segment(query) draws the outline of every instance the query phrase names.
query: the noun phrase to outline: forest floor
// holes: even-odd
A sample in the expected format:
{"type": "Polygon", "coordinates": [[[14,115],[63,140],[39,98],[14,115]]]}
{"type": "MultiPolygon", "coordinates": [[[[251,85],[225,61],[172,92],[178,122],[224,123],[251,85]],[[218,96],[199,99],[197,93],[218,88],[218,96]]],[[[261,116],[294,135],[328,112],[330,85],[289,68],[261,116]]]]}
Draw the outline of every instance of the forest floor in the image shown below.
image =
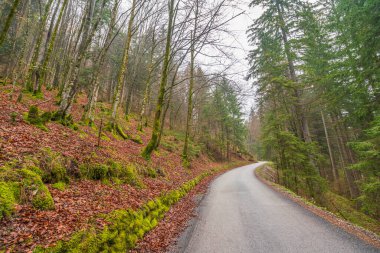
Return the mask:
{"type": "MultiPolygon", "coordinates": [[[[140,153],[149,140],[152,130],[148,127],[142,132],[137,131],[137,122],[132,116],[129,121],[121,120],[123,129],[130,136],[139,136],[142,141],[141,145],[131,140],[125,140],[110,132],[102,131],[101,147],[97,147],[99,118],[92,127],[78,123],[78,129],[74,130],[55,122],[48,122],[45,130],[26,122],[25,117],[31,105],[36,105],[42,112],[57,110],[57,103],[56,92],[43,90],[44,98],[36,98],[25,92],[21,102],[16,101],[21,91],[20,86],[13,87],[8,85],[0,87],[0,167],[11,161],[21,161],[28,156],[41,159],[41,149],[49,148],[64,157],[75,161],[74,166],[85,163],[104,163],[110,160],[125,164],[133,164],[141,168],[159,168],[165,174],[154,178],[141,175],[142,186],[138,187],[127,184],[118,185],[92,180],[71,179],[68,187],[64,190],[55,189],[52,185],[46,184],[54,200],[55,209],[42,211],[34,208],[29,204],[18,204],[14,213],[11,217],[0,219],[0,250],[5,248],[9,252],[29,252],[38,245],[51,246],[61,239],[68,239],[72,233],[95,223],[102,227],[104,221],[98,218],[100,214],[110,213],[115,210],[132,208],[136,209],[149,200],[154,198],[167,191],[176,189],[186,182],[201,174],[226,163],[212,161],[209,157],[201,152],[194,151],[194,155],[189,169],[183,168],[180,153],[182,141],[179,135],[167,135],[163,137],[162,143],[164,147],[153,153],[150,161],[143,160],[140,153]]],[[[86,102],[85,97],[80,95],[72,110],[74,122],[79,122],[86,102]]],[[[152,247],[161,248],[157,246],[157,239],[152,239],[152,233],[139,245],[146,249],[152,247]]],[[[172,216],[179,220],[171,220],[172,227],[183,225],[183,219],[191,215],[188,211],[186,216],[172,216]]],[[[193,202],[192,198],[187,198],[175,206],[191,206],[193,202]]],[[[241,157],[235,156],[234,161],[244,161],[241,157]]],[[[199,150],[194,143],[194,150],[199,150]]],[[[177,231],[179,227],[172,230],[177,231]]],[[[203,183],[198,189],[202,188],[203,183]]]]}

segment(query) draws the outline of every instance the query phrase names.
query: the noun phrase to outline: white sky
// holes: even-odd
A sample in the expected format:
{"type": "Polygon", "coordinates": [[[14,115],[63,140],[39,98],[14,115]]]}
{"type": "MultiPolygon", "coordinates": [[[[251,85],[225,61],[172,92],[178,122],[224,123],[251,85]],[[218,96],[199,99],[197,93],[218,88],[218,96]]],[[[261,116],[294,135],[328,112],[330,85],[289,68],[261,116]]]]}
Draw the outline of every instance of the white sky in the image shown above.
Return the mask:
{"type": "Polygon", "coordinates": [[[243,91],[244,96],[242,98],[244,113],[248,114],[252,106],[254,106],[254,93],[251,87],[251,82],[245,80],[249,68],[249,64],[246,58],[250,49],[246,32],[248,28],[253,22],[253,20],[259,17],[262,13],[262,9],[259,7],[251,8],[248,6],[251,0],[238,0],[238,6],[234,8],[231,7],[229,11],[229,16],[231,17],[242,12],[245,12],[228,23],[228,29],[232,32],[223,39],[223,44],[234,47],[231,52],[236,60],[232,68],[227,71],[228,77],[238,84],[238,85],[243,91]]]}

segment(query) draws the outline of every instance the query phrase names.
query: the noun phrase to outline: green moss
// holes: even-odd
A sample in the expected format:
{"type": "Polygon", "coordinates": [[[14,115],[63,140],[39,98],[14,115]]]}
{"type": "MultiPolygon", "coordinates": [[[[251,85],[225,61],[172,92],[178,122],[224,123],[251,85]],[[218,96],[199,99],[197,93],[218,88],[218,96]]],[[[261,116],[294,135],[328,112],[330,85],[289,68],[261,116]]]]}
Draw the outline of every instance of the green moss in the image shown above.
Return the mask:
{"type": "Polygon", "coordinates": [[[31,171],[32,171],[41,177],[43,177],[44,173],[45,172],[38,167],[33,165],[32,165],[30,166],[24,167],[26,168],[31,171]]]}
{"type": "Polygon", "coordinates": [[[65,190],[67,186],[66,183],[62,182],[58,182],[54,184],[53,183],[52,187],[61,191],[64,191],[65,190]]]}
{"type": "MultiPolygon", "coordinates": [[[[109,225],[100,230],[96,230],[92,227],[84,231],[80,231],[74,234],[70,240],[59,242],[55,247],[46,249],[39,248],[35,252],[112,252],[127,252],[135,247],[138,240],[142,238],[145,234],[156,226],[159,220],[163,219],[166,212],[192,189],[205,177],[210,173],[204,173],[182,185],[179,189],[170,191],[163,195],[153,200],[149,201],[138,210],[116,210],[104,216],[109,225]]],[[[111,170],[122,170],[123,166],[119,164],[113,164],[111,170]]],[[[214,171],[219,171],[226,168],[222,167],[214,171]]]]}
{"type": "Polygon", "coordinates": [[[44,123],[48,122],[50,121],[52,117],[52,113],[50,112],[44,112],[40,117],[41,122],[44,123]]]}
{"type": "Polygon", "coordinates": [[[37,106],[32,105],[29,109],[29,110],[28,114],[27,119],[30,124],[32,124],[36,125],[41,123],[41,121],[39,115],[39,111],[37,106]]]}
{"type": "Polygon", "coordinates": [[[17,170],[11,169],[13,168],[9,165],[5,165],[5,166],[0,167],[0,181],[7,182],[17,182],[21,180],[21,176],[19,174],[17,170]]]}
{"type": "Polygon", "coordinates": [[[108,141],[110,141],[110,139],[106,134],[102,133],[101,136],[101,140],[108,141]]]}
{"type": "Polygon", "coordinates": [[[0,220],[4,217],[8,217],[13,213],[15,205],[17,204],[16,200],[14,192],[15,192],[14,186],[10,183],[4,182],[0,182],[0,220]]]}
{"type": "Polygon", "coordinates": [[[10,205],[9,203],[21,202],[22,203],[30,203],[36,208],[44,210],[50,209],[54,209],[54,202],[48,189],[43,183],[39,174],[41,171],[36,167],[31,166],[28,168],[16,169],[8,166],[4,166],[0,168],[1,197],[0,203],[0,209],[5,210],[9,210],[10,205]]]}
{"type": "Polygon", "coordinates": [[[145,168],[143,171],[143,175],[146,177],[149,177],[154,178],[158,177],[158,174],[156,170],[152,168],[148,167],[149,168],[145,168]]]}
{"type": "Polygon", "coordinates": [[[89,179],[96,180],[101,180],[109,185],[110,181],[111,181],[117,184],[128,184],[139,187],[142,187],[143,185],[140,179],[135,166],[133,164],[125,165],[120,164],[110,160],[107,164],[84,164],[80,165],[81,176],[89,179]]]}
{"type": "Polygon", "coordinates": [[[80,170],[81,176],[89,179],[96,180],[101,180],[107,178],[108,174],[108,167],[107,165],[99,164],[84,164],[80,166],[80,170]]]}
{"type": "Polygon", "coordinates": [[[20,173],[22,177],[22,180],[20,184],[21,190],[22,201],[26,201],[31,202],[34,207],[38,209],[45,210],[54,209],[54,202],[52,197],[47,187],[43,183],[40,176],[34,172],[30,170],[26,169],[20,169],[20,173]]]}
{"type": "Polygon", "coordinates": [[[69,183],[69,179],[67,171],[65,167],[65,160],[59,153],[55,152],[49,148],[45,148],[41,150],[41,157],[39,163],[40,166],[43,172],[42,176],[41,174],[42,180],[46,183],[56,183],[61,181],[67,183],[69,183]]]}
{"type": "MultiPolygon", "coordinates": [[[[153,229],[164,216],[171,206],[177,202],[208,174],[205,173],[183,185],[180,189],[172,191],[162,196],[148,202],[136,211],[130,209],[126,210],[118,210],[111,213],[106,218],[110,225],[98,232],[94,228],[76,233],[71,240],[64,242],[59,242],[54,248],[46,249],[39,248],[37,252],[125,252],[135,247],[138,240],[142,238],[149,231],[153,229]]],[[[114,165],[114,167],[119,167],[119,165],[114,165]]]]}
{"type": "Polygon", "coordinates": [[[137,135],[133,135],[131,138],[132,141],[138,144],[143,144],[142,140],[140,136],[136,134],[137,135]]]}
{"type": "Polygon", "coordinates": [[[44,124],[48,121],[47,118],[48,117],[47,114],[49,113],[43,113],[43,119],[39,114],[39,110],[37,106],[32,105],[29,109],[28,113],[26,117],[26,121],[31,124],[45,131],[47,131],[48,130],[46,126],[44,124]]]}
{"type": "Polygon", "coordinates": [[[119,135],[124,139],[126,140],[130,138],[129,137],[123,130],[119,125],[115,125],[115,129],[118,135],[119,135]]]}
{"type": "Polygon", "coordinates": [[[12,125],[13,124],[15,124],[17,119],[18,113],[14,111],[10,113],[10,117],[12,125]]]}
{"type": "Polygon", "coordinates": [[[62,112],[58,111],[56,111],[51,114],[51,120],[54,121],[61,123],[61,124],[70,128],[76,131],[77,130],[79,129],[78,124],[77,126],[74,122],[74,120],[71,114],[67,115],[63,115],[62,112]]]}
{"type": "Polygon", "coordinates": [[[136,167],[134,164],[123,165],[112,161],[109,161],[109,177],[112,178],[116,178],[120,179],[123,183],[126,183],[135,186],[141,187],[143,186],[137,172],[136,167]]]}

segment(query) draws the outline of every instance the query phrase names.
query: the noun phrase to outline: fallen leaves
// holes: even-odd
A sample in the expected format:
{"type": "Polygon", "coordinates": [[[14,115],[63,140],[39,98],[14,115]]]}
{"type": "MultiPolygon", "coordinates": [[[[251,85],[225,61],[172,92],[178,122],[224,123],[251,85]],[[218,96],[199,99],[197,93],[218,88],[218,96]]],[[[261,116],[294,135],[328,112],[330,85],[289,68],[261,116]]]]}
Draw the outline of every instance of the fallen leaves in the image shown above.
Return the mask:
{"type": "MultiPolygon", "coordinates": [[[[55,210],[45,211],[37,210],[28,205],[17,205],[14,217],[0,221],[0,248],[11,249],[15,252],[28,252],[38,245],[50,246],[62,239],[69,238],[72,233],[94,223],[101,227],[107,223],[100,216],[117,209],[138,208],[143,203],[158,196],[162,193],[177,188],[187,181],[218,165],[202,156],[192,162],[192,170],[184,170],[181,166],[181,158],[179,154],[165,152],[165,155],[152,155],[151,166],[164,168],[166,177],[148,178],[143,178],[144,188],[140,190],[129,185],[115,186],[108,186],[96,181],[72,181],[66,191],[60,191],[48,186],[55,203],[55,210]]],[[[38,100],[25,98],[22,103],[16,103],[14,98],[10,101],[8,92],[12,86],[1,86],[0,93],[0,166],[12,159],[21,160],[25,155],[34,154],[41,148],[50,147],[53,151],[58,152],[69,158],[77,160],[79,163],[87,160],[103,162],[110,159],[120,162],[147,165],[146,161],[140,156],[142,145],[129,141],[115,139],[109,132],[110,141],[102,141],[103,148],[96,148],[97,133],[88,126],[80,126],[80,131],[75,131],[54,122],[46,124],[50,131],[44,131],[23,121],[22,115],[26,113],[30,105],[38,103],[38,100]],[[16,122],[12,123],[9,116],[13,112],[17,112],[16,122]],[[85,133],[85,138],[81,137],[81,133],[85,133]]],[[[147,241],[152,244],[153,249],[161,249],[171,241],[164,236],[177,234],[178,230],[191,215],[193,205],[190,200],[191,194],[167,214],[167,222],[163,222],[163,229],[160,236],[154,232],[149,233],[147,241]],[[184,214],[180,218],[178,214],[184,214]],[[163,235],[166,231],[168,235],[163,235]]],[[[51,91],[44,91],[44,100],[49,100],[39,106],[42,111],[51,111],[57,109],[54,101],[55,93],[51,91]]],[[[80,96],[73,109],[74,118],[79,121],[86,99],[80,96]]],[[[140,136],[146,144],[150,136],[150,130],[146,129],[145,133],[140,136]]],[[[134,134],[137,124],[132,118],[129,134],[134,134]]],[[[16,93],[20,91],[16,86],[16,93]]]]}

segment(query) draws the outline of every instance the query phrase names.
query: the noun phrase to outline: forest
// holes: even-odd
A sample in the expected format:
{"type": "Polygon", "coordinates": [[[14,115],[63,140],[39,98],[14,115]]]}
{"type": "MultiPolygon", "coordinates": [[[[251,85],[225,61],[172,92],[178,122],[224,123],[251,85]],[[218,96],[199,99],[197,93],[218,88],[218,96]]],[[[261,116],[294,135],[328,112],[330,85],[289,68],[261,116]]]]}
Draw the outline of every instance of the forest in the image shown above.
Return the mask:
{"type": "MultiPolygon", "coordinates": [[[[172,242],[167,238],[159,245],[153,241],[139,245],[145,234],[157,227],[170,208],[182,199],[205,178],[238,165],[260,160],[269,162],[276,183],[347,220],[380,234],[380,2],[376,0],[192,0],[1,0],[0,15],[0,239],[0,250],[47,252],[89,252],[92,244],[94,252],[123,252],[140,247],[141,252],[161,252],[172,242]],[[237,39],[231,44],[227,37],[234,36],[230,23],[242,16],[250,17],[247,29],[241,24],[240,30],[246,33],[249,49],[245,53],[247,70],[242,81],[233,74],[236,62],[234,54],[240,45],[237,39]]],[[[168,226],[179,227],[184,224],[178,213],[168,226]]],[[[184,205],[180,211],[190,218],[192,209],[184,205]]],[[[179,232],[173,228],[168,235],[173,236],[179,232]]]]}
{"type": "Polygon", "coordinates": [[[275,165],[278,182],[297,193],[311,198],[325,206],[333,205],[343,196],[354,201],[355,207],[376,219],[380,217],[380,59],[380,2],[375,0],[365,0],[355,1],[347,0],[310,2],[306,1],[278,0],[274,1],[256,0],[251,2],[250,7],[261,6],[264,10],[261,16],[252,23],[249,29],[249,40],[253,48],[249,54],[250,68],[249,77],[255,88],[257,108],[251,111],[249,124],[251,149],[263,159],[273,161],[275,165]]]}
{"type": "MultiPolygon", "coordinates": [[[[5,84],[22,85],[24,90],[36,97],[43,97],[45,90],[58,90],[59,107],[52,116],[53,120],[71,124],[71,111],[78,94],[85,93],[88,99],[80,120],[91,126],[99,117],[97,102],[105,102],[111,104],[109,114],[104,120],[108,128],[113,131],[123,132],[118,123],[119,118],[127,119],[132,114],[137,115],[139,122],[138,128],[141,132],[148,123],[152,124],[153,130],[150,142],[142,152],[147,159],[159,145],[164,128],[183,130],[186,140],[183,149],[183,160],[188,163],[188,139],[197,136],[205,145],[218,152],[220,156],[228,157],[230,149],[244,151],[243,144],[244,126],[237,92],[233,82],[220,70],[207,73],[202,65],[197,63],[197,58],[207,54],[207,48],[223,51],[223,46],[217,37],[217,33],[223,33],[226,25],[233,17],[223,14],[224,9],[231,5],[226,1],[184,3],[180,1],[133,1],[127,4],[120,0],[62,1],[29,1],[5,1],[2,10],[3,22],[0,42],[1,48],[1,72],[5,84]]],[[[17,100],[22,101],[23,94],[19,93],[17,100]]]]}

